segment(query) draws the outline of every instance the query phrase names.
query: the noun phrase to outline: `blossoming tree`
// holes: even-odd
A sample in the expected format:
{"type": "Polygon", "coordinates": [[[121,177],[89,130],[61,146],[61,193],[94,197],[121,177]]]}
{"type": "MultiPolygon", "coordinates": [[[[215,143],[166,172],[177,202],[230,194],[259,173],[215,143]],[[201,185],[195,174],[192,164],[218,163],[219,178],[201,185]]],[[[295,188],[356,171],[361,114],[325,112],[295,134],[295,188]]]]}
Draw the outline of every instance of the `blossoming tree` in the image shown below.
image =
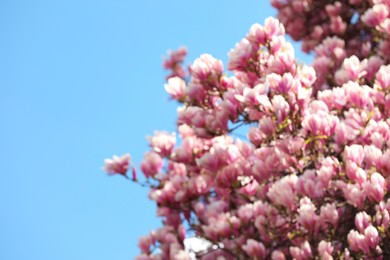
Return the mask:
{"type": "Polygon", "coordinates": [[[181,141],[176,144],[176,135],[158,131],[149,139],[150,148],[140,166],[146,181],[138,179],[129,155],[106,160],[105,170],[110,174],[120,174],[150,188],[149,196],[158,206],[157,214],[162,220],[162,227],[139,240],[140,253],[138,259],[249,259],[390,259],[390,148],[390,0],[272,0],[272,5],[279,10],[278,19],[266,18],[264,25],[254,24],[245,37],[230,51],[226,74],[223,63],[208,54],[201,55],[187,70],[182,65],[187,51],[183,48],[170,53],[163,66],[170,71],[165,88],[172,98],[180,103],[177,122],[178,135],[181,141]],[[303,40],[303,51],[314,53],[315,58],[311,67],[295,61],[293,46],[285,40],[285,31],[295,40],[303,40]],[[206,246],[201,250],[185,249],[185,237],[198,237],[206,246]],[[248,138],[238,138],[233,134],[243,126],[248,138]]]}

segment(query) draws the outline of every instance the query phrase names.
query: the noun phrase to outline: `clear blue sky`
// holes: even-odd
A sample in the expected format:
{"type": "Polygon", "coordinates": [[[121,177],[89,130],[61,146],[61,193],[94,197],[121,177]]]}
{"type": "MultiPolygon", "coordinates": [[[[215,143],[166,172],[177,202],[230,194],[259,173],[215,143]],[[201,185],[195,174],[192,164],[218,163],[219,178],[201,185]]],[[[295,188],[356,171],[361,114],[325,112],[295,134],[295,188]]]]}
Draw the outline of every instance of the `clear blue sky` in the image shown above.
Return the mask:
{"type": "Polygon", "coordinates": [[[45,1],[1,0],[0,6],[0,260],[82,260],[131,259],[138,253],[137,242],[138,237],[159,226],[160,222],[155,215],[155,207],[147,197],[147,191],[119,177],[107,177],[101,170],[103,159],[114,154],[131,153],[134,161],[138,164],[147,148],[145,137],[157,129],[175,131],[176,104],[168,101],[168,97],[163,88],[165,72],[161,69],[161,59],[168,49],[186,45],[189,49],[189,61],[206,52],[226,62],[228,52],[246,33],[254,22],[263,23],[264,19],[276,13],[265,0],[234,1],[230,0],[165,1],[105,0],[59,0],[45,1]]]}

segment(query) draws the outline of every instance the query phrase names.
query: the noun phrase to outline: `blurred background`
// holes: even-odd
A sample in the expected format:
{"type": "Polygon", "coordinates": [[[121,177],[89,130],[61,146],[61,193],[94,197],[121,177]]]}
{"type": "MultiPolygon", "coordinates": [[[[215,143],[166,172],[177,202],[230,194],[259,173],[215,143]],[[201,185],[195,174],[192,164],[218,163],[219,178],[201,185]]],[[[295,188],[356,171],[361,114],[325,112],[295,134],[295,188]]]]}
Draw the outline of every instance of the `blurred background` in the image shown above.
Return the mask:
{"type": "MultiPolygon", "coordinates": [[[[104,159],[115,154],[131,153],[133,162],[138,165],[148,148],[145,136],[152,135],[155,130],[175,131],[176,103],[170,100],[163,89],[165,73],[160,65],[168,50],[184,45],[189,49],[188,63],[203,53],[209,53],[227,63],[227,53],[247,32],[253,23],[263,23],[265,18],[276,14],[267,1],[259,0],[234,1],[230,0],[165,1],[103,0],[67,0],[45,1],[1,0],[0,5],[0,259],[5,260],[133,259],[139,252],[137,245],[138,237],[160,226],[160,221],[156,216],[154,204],[147,197],[148,191],[118,176],[108,177],[101,169],[104,159]]],[[[299,46],[295,44],[297,57],[305,62],[311,59],[299,52],[299,46]]]]}

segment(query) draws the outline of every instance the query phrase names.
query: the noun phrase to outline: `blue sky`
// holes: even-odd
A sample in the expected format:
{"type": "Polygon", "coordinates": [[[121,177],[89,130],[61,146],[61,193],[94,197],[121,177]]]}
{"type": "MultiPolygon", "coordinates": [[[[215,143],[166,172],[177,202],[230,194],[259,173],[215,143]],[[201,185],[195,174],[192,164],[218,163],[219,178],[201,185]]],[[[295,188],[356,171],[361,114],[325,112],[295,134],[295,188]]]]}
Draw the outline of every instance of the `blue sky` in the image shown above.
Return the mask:
{"type": "MultiPolygon", "coordinates": [[[[114,154],[131,153],[134,162],[138,165],[147,149],[146,135],[151,135],[154,130],[175,131],[176,103],[170,102],[163,88],[165,72],[161,69],[161,61],[167,50],[184,45],[189,49],[189,62],[203,53],[209,53],[227,63],[227,53],[246,33],[254,22],[263,23],[265,17],[276,14],[267,1],[257,0],[236,1],[230,0],[167,1],[99,0],[86,0],[26,1],[2,0],[0,4],[0,215],[0,260],[131,259],[138,253],[137,242],[138,237],[159,226],[160,222],[155,215],[155,206],[147,197],[147,190],[139,187],[118,176],[109,178],[101,170],[103,159],[114,154]]],[[[297,50],[297,55],[302,60],[308,59],[297,50]]]]}

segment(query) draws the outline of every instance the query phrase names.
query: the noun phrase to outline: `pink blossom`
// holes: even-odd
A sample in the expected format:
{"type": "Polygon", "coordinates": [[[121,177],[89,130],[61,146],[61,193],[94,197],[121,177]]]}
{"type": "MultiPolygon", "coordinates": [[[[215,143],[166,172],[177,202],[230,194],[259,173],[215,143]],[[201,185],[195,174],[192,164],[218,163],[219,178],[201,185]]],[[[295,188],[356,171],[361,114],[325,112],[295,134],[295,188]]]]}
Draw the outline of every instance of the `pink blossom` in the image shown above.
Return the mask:
{"type": "Polygon", "coordinates": [[[209,189],[209,188],[212,184],[212,180],[210,176],[206,175],[200,175],[195,178],[192,178],[192,180],[189,184],[189,188],[190,187],[192,191],[194,191],[198,194],[205,194],[209,189]]]}
{"type": "Polygon", "coordinates": [[[279,250],[275,250],[272,252],[271,259],[274,260],[285,260],[286,258],[284,253],[279,250]]]}
{"type": "Polygon", "coordinates": [[[139,238],[139,240],[138,245],[142,252],[142,253],[149,254],[150,252],[150,248],[155,242],[152,236],[153,235],[146,235],[148,236],[143,236],[139,238]]]}
{"type": "Polygon", "coordinates": [[[223,68],[222,61],[216,59],[210,55],[208,54],[203,54],[199,58],[195,60],[193,64],[190,68],[190,71],[193,77],[192,81],[196,82],[198,81],[202,83],[208,83],[212,85],[212,86],[216,86],[219,82],[221,75],[222,77],[223,68]]]}
{"type": "Polygon", "coordinates": [[[240,41],[240,42],[236,44],[235,48],[233,49],[228,53],[229,57],[228,69],[231,70],[244,70],[247,65],[247,63],[252,56],[253,56],[255,51],[250,42],[245,38],[240,41]]]}
{"type": "Polygon", "coordinates": [[[184,94],[191,103],[195,103],[202,104],[206,98],[207,96],[207,92],[203,85],[202,85],[197,82],[192,82],[185,88],[185,92],[184,94]]]}
{"type": "Polygon", "coordinates": [[[390,88],[390,65],[386,65],[388,66],[382,66],[376,74],[376,86],[384,90],[386,90],[390,88]]]}
{"type": "Polygon", "coordinates": [[[174,133],[170,134],[166,132],[161,132],[157,131],[153,134],[155,135],[147,138],[150,143],[150,145],[153,149],[156,152],[162,155],[163,156],[170,156],[174,147],[176,142],[176,138],[174,133]]]}
{"type": "Polygon", "coordinates": [[[302,85],[302,86],[307,87],[312,86],[316,80],[317,79],[315,70],[313,67],[304,65],[305,66],[300,67],[299,70],[299,74],[298,72],[299,79],[302,85]]]}
{"type": "Polygon", "coordinates": [[[332,254],[334,249],[334,248],[330,242],[327,242],[323,240],[318,244],[318,252],[321,259],[326,260],[333,260],[332,254]]]}
{"type": "Polygon", "coordinates": [[[375,76],[378,71],[382,66],[384,63],[383,59],[378,56],[371,56],[367,61],[366,65],[364,69],[367,73],[365,77],[370,80],[371,80],[376,77],[375,76]]]}
{"type": "Polygon", "coordinates": [[[263,137],[262,138],[262,133],[259,128],[255,127],[251,127],[249,130],[248,134],[248,138],[251,143],[257,146],[258,146],[262,143],[263,137]]]}
{"type": "Polygon", "coordinates": [[[366,228],[371,224],[371,217],[364,211],[362,212],[360,212],[355,215],[355,226],[358,228],[359,232],[363,233],[366,228]]]}
{"type": "Polygon", "coordinates": [[[318,217],[315,212],[316,211],[316,207],[308,197],[303,197],[300,201],[300,205],[298,209],[298,215],[297,219],[298,223],[308,230],[314,230],[316,224],[318,220],[318,217]]]}
{"type": "Polygon", "coordinates": [[[383,198],[386,190],[385,180],[382,175],[377,172],[374,172],[371,176],[370,180],[367,184],[366,187],[366,191],[369,199],[373,201],[378,202],[382,201],[383,198]]]}
{"type": "Polygon", "coordinates": [[[350,161],[356,163],[359,167],[362,163],[364,158],[364,151],[362,146],[360,145],[352,145],[350,146],[346,146],[344,152],[344,157],[346,161],[350,161]]]}
{"type": "Polygon", "coordinates": [[[335,227],[339,226],[338,225],[339,219],[339,214],[337,210],[337,208],[335,204],[328,204],[330,203],[323,205],[320,210],[320,217],[321,221],[325,223],[326,222],[330,223],[335,227]]]}
{"type": "Polygon", "coordinates": [[[355,207],[360,208],[363,206],[366,195],[363,189],[357,184],[349,184],[351,183],[346,184],[341,181],[337,183],[339,187],[343,192],[344,196],[349,203],[355,207]]]}
{"type": "MultiPolygon", "coordinates": [[[[130,154],[126,154],[121,157],[114,155],[112,159],[105,159],[104,163],[105,163],[103,170],[109,174],[110,175],[121,174],[119,175],[127,176],[126,174],[129,168],[130,161],[131,159],[130,154]]],[[[133,170],[133,179],[136,179],[135,173],[133,170]]]]}
{"type": "Polygon", "coordinates": [[[370,225],[364,230],[364,237],[365,241],[370,247],[374,249],[377,245],[379,241],[379,234],[377,230],[374,226],[370,225]]]}
{"type": "Polygon", "coordinates": [[[308,241],[303,242],[300,247],[290,247],[290,253],[294,259],[299,260],[304,260],[309,258],[312,257],[312,253],[310,245],[308,241]]]}
{"type": "Polygon", "coordinates": [[[288,175],[273,184],[269,190],[267,194],[267,195],[271,200],[274,204],[281,205],[291,210],[296,208],[296,196],[295,198],[296,189],[295,187],[298,179],[296,175],[288,175]]]}
{"type": "Polygon", "coordinates": [[[259,129],[262,134],[263,132],[263,138],[266,138],[272,136],[276,129],[276,125],[274,121],[273,121],[271,117],[264,117],[259,120],[259,129]]]}
{"type": "Polygon", "coordinates": [[[182,65],[183,62],[187,54],[187,50],[185,47],[181,47],[176,51],[169,51],[168,53],[168,57],[165,58],[163,63],[163,67],[166,69],[171,71],[171,74],[167,76],[167,80],[168,79],[172,77],[177,77],[184,78],[185,76],[185,72],[181,65],[182,65]]]}
{"type": "MultiPolygon", "coordinates": [[[[186,72],[182,65],[186,51],[173,52],[163,65],[172,72],[165,87],[167,92],[181,103],[176,121],[180,139],[176,145],[176,136],[161,131],[149,138],[150,149],[140,166],[148,180],[142,185],[150,187],[149,197],[157,204],[157,214],[162,220],[162,228],[147,237],[140,239],[141,259],[188,259],[190,255],[183,246],[187,229],[211,243],[201,252],[195,252],[195,257],[205,259],[236,259],[256,258],[267,259],[360,259],[387,258],[390,200],[387,193],[390,189],[390,46],[390,0],[363,1],[359,0],[339,1],[273,0],[272,4],[278,9],[279,20],[268,18],[264,25],[254,24],[243,39],[229,53],[228,71],[224,71],[222,62],[207,54],[199,56],[186,72]],[[301,40],[303,50],[314,55],[313,66],[302,65],[295,57],[293,45],[284,36],[285,30],[294,40],[301,40]]],[[[125,175],[130,166],[130,158],[115,157],[106,165],[112,172],[125,175]]]]}
{"type": "Polygon", "coordinates": [[[332,31],[336,34],[341,34],[345,33],[345,32],[347,28],[347,23],[344,21],[343,20],[341,16],[334,16],[336,17],[331,17],[331,22],[330,26],[331,30],[332,31]]]}
{"type": "Polygon", "coordinates": [[[316,198],[322,196],[324,192],[324,188],[323,183],[319,181],[316,175],[314,170],[306,170],[299,178],[297,184],[297,191],[301,194],[309,197],[310,198],[316,198]]]}
{"type": "Polygon", "coordinates": [[[382,151],[374,145],[364,146],[364,154],[365,152],[364,162],[366,163],[367,167],[372,167],[370,166],[378,167],[379,163],[379,161],[382,155],[382,151]]]}
{"type": "Polygon", "coordinates": [[[336,2],[333,4],[329,4],[325,6],[325,9],[327,13],[330,17],[334,17],[339,15],[341,13],[342,7],[341,3],[340,2],[336,2]]]}
{"type": "Polygon", "coordinates": [[[338,163],[337,159],[329,157],[324,158],[324,159],[321,164],[321,168],[317,171],[317,175],[318,179],[322,182],[325,187],[327,187],[328,186],[331,179],[337,175],[337,168],[339,165],[339,161],[338,163]]]}
{"type": "Polygon", "coordinates": [[[253,218],[254,214],[254,205],[252,204],[244,204],[246,205],[242,205],[238,210],[238,215],[240,219],[244,222],[248,222],[253,218]]]}
{"type": "Polygon", "coordinates": [[[388,7],[387,7],[383,4],[376,4],[371,8],[369,9],[362,15],[361,20],[367,25],[371,27],[374,27],[378,25],[383,22],[385,18],[389,15],[388,7]]]}
{"type": "Polygon", "coordinates": [[[279,95],[275,95],[272,100],[273,110],[277,119],[279,123],[281,123],[285,120],[288,115],[290,111],[290,107],[289,103],[285,100],[283,96],[279,95]]]}
{"type": "Polygon", "coordinates": [[[164,85],[164,87],[166,91],[173,99],[180,100],[182,101],[184,98],[184,92],[186,85],[185,81],[183,80],[179,77],[172,77],[168,79],[168,83],[164,85]]]}
{"type": "Polygon", "coordinates": [[[347,99],[349,104],[353,103],[352,104],[358,107],[364,108],[365,107],[369,104],[370,100],[369,93],[369,89],[361,86],[360,87],[358,83],[349,81],[351,82],[349,82],[343,85],[343,88],[347,99]]]}
{"type": "Polygon", "coordinates": [[[247,38],[249,41],[258,44],[265,44],[266,40],[266,33],[262,25],[256,23],[252,25],[248,33],[247,38]]]}
{"type": "Polygon", "coordinates": [[[266,255],[265,248],[265,247],[262,243],[252,239],[248,239],[245,245],[242,246],[243,250],[251,257],[259,257],[260,259],[264,259],[266,255]]]}
{"type": "Polygon", "coordinates": [[[388,210],[386,209],[385,204],[382,200],[375,208],[376,210],[375,218],[377,227],[378,226],[381,226],[386,227],[389,225],[390,221],[390,215],[388,210]]]}
{"type": "Polygon", "coordinates": [[[283,24],[280,23],[279,20],[276,19],[272,17],[270,17],[266,19],[264,23],[264,31],[267,38],[270,39],[274,36],[279,35],[284,35],[285,31],[283,24]]]}
{"type": "Polygon", "coordinates": [[[338,84],[341,85],[348,82],[349,81],[355,81],[357,80],[366,74],[366,71],[363,70],[364,66],[365,68],[365,63],[361,64],[359,60],[356,56],[352,56],[352,57],[345,59],[342,65],[341,69],[336,72],[335,79],[338,84]]]}
{"type": "Polygon", "coordinates": [[[150,152],[145,154],[144,159],[141,163],[141,165],[140,167],[146,178],[147,177],[153,177],[158,173],[159,173],[162,168],[163,164],[163,160],[160,156],[160,155],[155,152],[150,152]]]}
{"type": "Polygon", "coordinates": [[[213,172],[217,171],[222,165],[222,161],[219,158],[217,154],[213,153],[207,153],[197,160],[198,167],[199,166],[213,172]]]}

